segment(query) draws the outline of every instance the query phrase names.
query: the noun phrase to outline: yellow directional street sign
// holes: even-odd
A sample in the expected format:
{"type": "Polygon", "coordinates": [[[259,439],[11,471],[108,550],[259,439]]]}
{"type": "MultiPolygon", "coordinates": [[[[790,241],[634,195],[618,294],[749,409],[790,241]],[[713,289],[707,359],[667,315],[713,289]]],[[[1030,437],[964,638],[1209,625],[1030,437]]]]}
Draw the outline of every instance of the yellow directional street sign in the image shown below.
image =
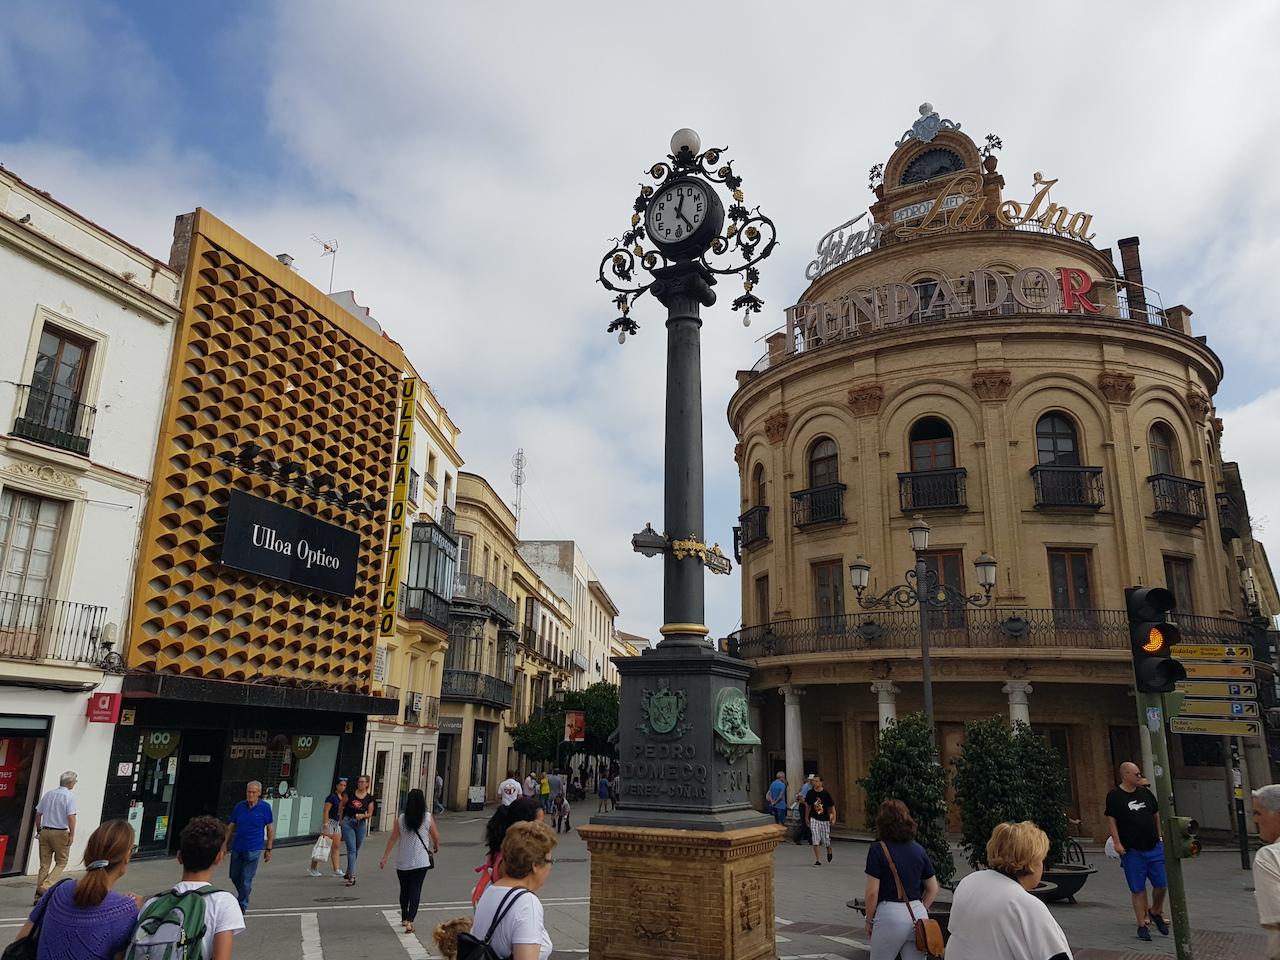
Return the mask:
{"type": "Polygon", "coordinates": [[[1262,733],[1261,722],[1253,720],[1204,719],[1179,717],[1170,720],[1170,729],[1173,733],[1224,736],[1246,736],[1259,737],[1262,733]]]}
{"type": "Polygon", "coordinates": [[[1187,698],[1183,702],[1179,716],[1207,716],[1241,718],[1255,718],[1259,716],[1259,709],[1256,701],[1248,700],[1237,701],[1227,700],[1210,700],[1187,698]]]}
{"type": "Polygon", "coordinates": [[[1233,645],[1207,645],[1177,644],[1172,647],[1172,656],[1177,659],[1198,660],[1234,660],[1253,661],[1253,651],[1252,646],[1247,644],[1233,645]]]}
{"type": "Polygon", "coordinates": [[[1183,661],[1188,679],[1252,680],[1255,676],[1255,667],[1253,663],[1223,663],[1188,661],[1183,661]]]}
{"type": "MultiPolygon", "coordinates": [[[[1191,697],[1221,697],[1251,700],[1257,698],[1257,684],[1250,682],[1207,681],[1195,681],[1187,680],[1176,683],[1176,691],[1191,697]]],[[[1192,676],[1190,668],[1191,664],[1185,664],[1188,668],[1188,676],[1192,676]]]]}

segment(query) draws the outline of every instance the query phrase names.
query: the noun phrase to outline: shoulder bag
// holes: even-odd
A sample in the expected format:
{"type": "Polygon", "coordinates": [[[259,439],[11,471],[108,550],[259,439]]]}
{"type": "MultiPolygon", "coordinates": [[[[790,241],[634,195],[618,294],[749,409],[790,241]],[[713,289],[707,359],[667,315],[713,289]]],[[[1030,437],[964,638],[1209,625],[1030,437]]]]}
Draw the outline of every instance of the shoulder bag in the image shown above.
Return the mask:
{"type": "Polygon", "coordinates": [[[892,856],[886,843],[881,840],[880,845],[892,873],[898,895],[906,906],[913,922],[914,930],[914,942],[916,949],[931,958],[942,958],[945,949],[941,928],[937,921],[927,916],[920,918],[915,917],[913,908],[901,881],[892,856]]]}
{"type": "MultiPolygon", "coordinates": [[[[428,864],[427,869],[429,870],[434,868],[434,858],[431,850],[426,841],[422,836],[419,827],[419,831],[415,831],[415,834],[418,838],[423,846],[428,858],[428,864]]],[[[429,825],[429,820],[424,823],[424,825],[429,825]]]]}
{"type": "Polygon", "coordinates": [[[498,955],[491,946],[491,941],[500,924],[521,894],[530,892],[526,889],[517,887],[510,890],[503,898],[488,931],[482,941],[469,932],[459,934],[457,940],[457,960],[509,960],[498,955]]]}
{"type": "Polygon", "coordinates": [[[38,949],[38,942],[42,924],[54,891],[64,883],[71,882],[70,878],[64,878],[47,891],[41,900],[36,915],[32,921],[33,926],[28,936],[10,943],[0,954],[0,960],[36,960],[38,949]]]}

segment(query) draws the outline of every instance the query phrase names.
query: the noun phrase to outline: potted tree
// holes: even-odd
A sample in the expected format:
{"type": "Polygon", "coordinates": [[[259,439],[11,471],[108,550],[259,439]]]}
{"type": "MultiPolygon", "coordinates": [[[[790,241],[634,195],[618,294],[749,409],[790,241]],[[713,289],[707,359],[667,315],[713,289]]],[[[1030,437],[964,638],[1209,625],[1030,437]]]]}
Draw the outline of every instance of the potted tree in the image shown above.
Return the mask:
{"type": "MultiPolygon", "coordinates": [[[[915,713],[902,716],[889,723],[880,735],[878,751],[870,763],[867,776],[859,781],[866,794],[866,820],[873,823],[881,801],[898,798],[906,805],[918,827],[917,839],[929,854],[940,885],[951,889],[956,867],[944,829],[946,777],[942,767],[933,760],[933,738],[929,723],[923,714],[915,713]]],[[[931,908],[930,915],[939,922],[946,935],[950,903],[939,901],[931,908]]]]}
{"type": "Polygon", "coordinates": [[[1070,839],[1065,809],[1066,775],[1064,763],[1051,746],[1020,720],[1011,726],[1002,716],[968,722],[962,753],[954,760],[956,797],[963,817],[962,846],[971,865],[977,868],[986,866],[986,844],[995,826],[1001,822],[1030,820],[1046,831],[1050,844],[1042,885],[1032,892],[1047,900],[1072,899],[1095,869],[1064,863],[1070,839]]]}

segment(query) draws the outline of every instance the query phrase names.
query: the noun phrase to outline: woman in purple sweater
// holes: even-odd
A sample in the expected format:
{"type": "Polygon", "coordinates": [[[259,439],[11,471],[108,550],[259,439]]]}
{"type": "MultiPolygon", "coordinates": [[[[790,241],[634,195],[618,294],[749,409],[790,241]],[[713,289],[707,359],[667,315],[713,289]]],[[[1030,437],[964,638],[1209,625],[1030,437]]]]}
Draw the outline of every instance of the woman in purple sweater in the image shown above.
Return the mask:
{"type": "Polygon", "coordinates": [[[114,960],[126,949],[138,918],[139,902],[134,896],[116,892],[111,889],[126,871],[133,844],[133,830],[125,820],[115,820],[102,823],[88,839],[84,859],[87,873],[76,882],[63,881],[48,890],[35,907],[16,939],[28,937],[35,926],[39,926],[37,960],[114,960]]]}

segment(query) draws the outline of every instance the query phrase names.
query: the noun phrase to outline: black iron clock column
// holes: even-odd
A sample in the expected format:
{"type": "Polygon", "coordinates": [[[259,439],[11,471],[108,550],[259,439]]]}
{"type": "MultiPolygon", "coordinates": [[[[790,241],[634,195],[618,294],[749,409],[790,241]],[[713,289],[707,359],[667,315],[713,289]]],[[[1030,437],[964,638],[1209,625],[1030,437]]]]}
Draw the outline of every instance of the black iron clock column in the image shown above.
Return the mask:
{"type": "MultiPolygon", "coordinates": [[[[668,346],[665,425],[664,490],[664,529],[705,543],[700,335],[701,331],[700,307],[715,304],[714,277],[699,261],[688,261],[655,270],[650,293],[667,307],[668,346]]],[[[664,623],[660,629],[663,646],[701,646],[707,643],[708,629],[705,625],[705,585],[702,561],[693,555],[678,559],[669,549],[664,556],[664,623]]]]}

